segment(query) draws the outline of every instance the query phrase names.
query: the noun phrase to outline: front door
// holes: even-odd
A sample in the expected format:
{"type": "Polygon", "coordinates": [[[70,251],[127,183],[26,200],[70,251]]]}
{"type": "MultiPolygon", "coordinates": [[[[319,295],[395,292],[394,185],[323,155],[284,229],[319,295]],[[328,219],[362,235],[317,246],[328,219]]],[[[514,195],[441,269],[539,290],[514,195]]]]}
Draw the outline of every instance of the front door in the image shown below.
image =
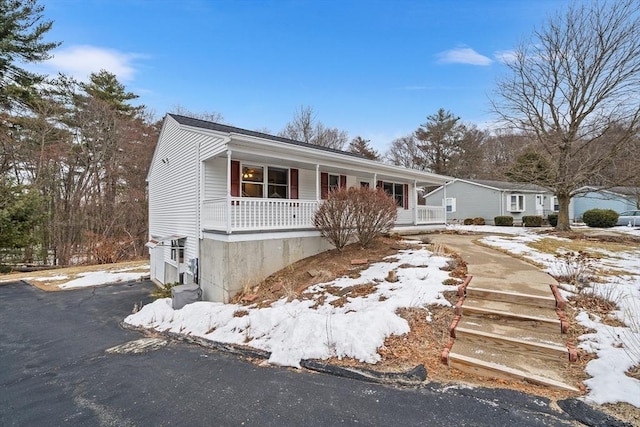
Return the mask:
{"type": "Polygon", "coordinates": [[[536,215],[543,216],[544,214],[544,195],[540,194],[537,194],[535,198],[535,203],[536,215]]]}

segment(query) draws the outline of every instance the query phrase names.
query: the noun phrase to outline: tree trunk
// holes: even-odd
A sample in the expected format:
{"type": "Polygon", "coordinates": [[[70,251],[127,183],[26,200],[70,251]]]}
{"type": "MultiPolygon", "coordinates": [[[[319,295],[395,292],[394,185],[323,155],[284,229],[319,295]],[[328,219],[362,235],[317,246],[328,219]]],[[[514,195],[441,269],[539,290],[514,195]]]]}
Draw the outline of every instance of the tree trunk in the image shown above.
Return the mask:
{"type": "Polygon", "coordinates": [[[569,194],[564,192],[560,192],[556,195],[558,199],[559,208],[557,225],[556,226],[556,230],[561,231],[570,231],[571,229],[569,221],[569,206],[571,198],[569,194]]]}

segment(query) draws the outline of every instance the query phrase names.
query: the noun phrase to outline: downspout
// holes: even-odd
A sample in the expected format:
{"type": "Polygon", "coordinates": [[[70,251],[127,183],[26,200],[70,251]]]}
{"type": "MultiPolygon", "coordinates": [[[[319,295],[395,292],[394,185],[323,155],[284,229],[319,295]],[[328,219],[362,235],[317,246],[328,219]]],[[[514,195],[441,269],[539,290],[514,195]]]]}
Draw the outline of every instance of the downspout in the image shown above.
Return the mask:
{"type": "Polygon", "coordinates": [[[226,234],[232,234],[231,223],[231,219],[232,209],[231,202],[232,204],[231,193],[231,161],[232,151],[227,149],[227,185],[226,200],[227,198],[226,207],[226,234]]]}
{"type": "MultiPolygon", "coordinates": [[[[197,179],[198,181],[197,186],[198,190],[197,197],[196,209],[197,209],[196,215],[196,219],[197,235],[200,240],[203,237],[201,221],[202,205],[204,189],[202,185],[204,181],[203,176],[203,171],[202,162],[200,157],[201,145],[201,141],[198,141],[196,156],[197,160],[197,179]]],[[[199,251],[200,250],[196,249],[196,259],[199,255],[199,251]]],[[[199,247],[199,241],[198,243],[197,248],[199,247]]]]}

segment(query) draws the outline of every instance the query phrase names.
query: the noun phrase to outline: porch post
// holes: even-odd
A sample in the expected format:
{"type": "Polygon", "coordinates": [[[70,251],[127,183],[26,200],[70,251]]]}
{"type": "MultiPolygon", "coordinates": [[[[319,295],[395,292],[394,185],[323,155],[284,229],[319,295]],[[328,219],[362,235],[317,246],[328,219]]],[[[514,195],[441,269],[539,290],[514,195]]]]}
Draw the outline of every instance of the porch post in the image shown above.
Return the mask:
{"type": "Polygon", "coordinates": [[[417,190],[417,180],[414,180],[413,185],[414,202],[413,213],[413,224],[417,226],[418,218],[418,198],[419,196],[417,190]]]}
{"type": "Polygon", "coordinates": [[[316,200],[319,201],[321,200],[320,178],[320,165],[318,164],[316,164],[316,200]]]}
{"type": "Polygon", "coordinates": [[[232,151],[228,149],[227,154],[227,183],[226,188],[227,186],[226,197],[226,233],[230,235],[232,231],[231,226],[232,203],[231,194],[231,161],[232,151]]]}

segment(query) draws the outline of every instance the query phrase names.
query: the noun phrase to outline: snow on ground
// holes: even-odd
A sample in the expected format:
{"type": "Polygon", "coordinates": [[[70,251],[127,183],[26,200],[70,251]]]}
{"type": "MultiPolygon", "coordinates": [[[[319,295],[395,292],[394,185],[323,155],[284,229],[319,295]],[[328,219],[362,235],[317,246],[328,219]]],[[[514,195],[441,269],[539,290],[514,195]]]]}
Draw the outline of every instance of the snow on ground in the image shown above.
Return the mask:
{"type": "MultiPolygon", "coordinates": [[[[140,266],[111,271],[97,271],[81,273],[78,273],[78,277],[67,282],[58,285],[59,288],[65,289],[85,287],[137,280],[144,276],[149,276],[149,266],[140,266]],[[132,270],[137,270],[134,272],[128,272],[132,270]]],[[[40,280],[63,280],[68,277],[63,276],[59,279],[55,279],[50,277],[39,279],[40,280]]]]}
{"type": "Polygon", "coordinates": [[[450,259],[434,255],[424,248],[401,251],[384,262],[372,264],[356,279],[343,277],[331,282],[314,285],[305,291],[311,299],[293,300],[281,299],[266,308],[207,302],[197,302],[186,306],[179,310],[171,309],[171,299],[161,299],[143,307],[138,313],[128,316],[125,320],[127,324],[192,335],[219,342],[247,345],[271,352],[270,363],[286,366],[299,367],[301,359],[326,359],[332,357],[351,357],[363,362],[374,363],[381,359],[376,350],[383,345],[386,337],[410,332],[408,322],[396,314],[397,309],[403,307],[422,307],[432,304],[450,305],[441,293],[453,288],[442,284],[449,276],[448,272],[440,270],[450,259]],[[335,307],[329,303],[339,298],[326,291],[326,287],[331,286],[343,289],[351,286],[367,284],[377,282],[374,292],[364,296],[348,298],[348,302],[341,307],[335,307]],[[396,270],[398,281],[392,283],[384,280],[390,270],[396,270]]]}
{"type": "MultiPolygon", "coordinates": [[[[589,389],[587,399],[599,404],[621,402],[626,402],[640,408],[640,381],[624,374],[628,369],[640,363],[640,250],[631,247],[629,251],[615,253],[602,250],[596,251],[603,257],[593,261],[593,268],[616,273],[609,275],[601,275],[602,283],[594,283],[583,292],[591,292],[617,303],[619,310],[613,314],[629,327],[613,327],[602,323],[600,318],[581,311],[577,318],[580,324],[596,332],[579,337],[579,347],[589,352],[597,354],[597,358],[587,363],[586,372],[592,377],[584,382],[589,389]]],[[[538,235],[528,229],[527,232],[509,236],[487,236],[481,239],[483,243],[523,257],[543,266],[546,271],[554,275],[566,270],[567,265],[553,255],[542,253],[532,248],[526,244],[546,238],[563,240],[553,236],[538,235]]],[[[608,230],[640,236],[640,230],[627,227],[615,227],[608,230]]],[[[563,291],[565,297],[571,296],[571,292],[563,291]]],[[[567,283],[563,288],[571,288],[567,283]]]]}

